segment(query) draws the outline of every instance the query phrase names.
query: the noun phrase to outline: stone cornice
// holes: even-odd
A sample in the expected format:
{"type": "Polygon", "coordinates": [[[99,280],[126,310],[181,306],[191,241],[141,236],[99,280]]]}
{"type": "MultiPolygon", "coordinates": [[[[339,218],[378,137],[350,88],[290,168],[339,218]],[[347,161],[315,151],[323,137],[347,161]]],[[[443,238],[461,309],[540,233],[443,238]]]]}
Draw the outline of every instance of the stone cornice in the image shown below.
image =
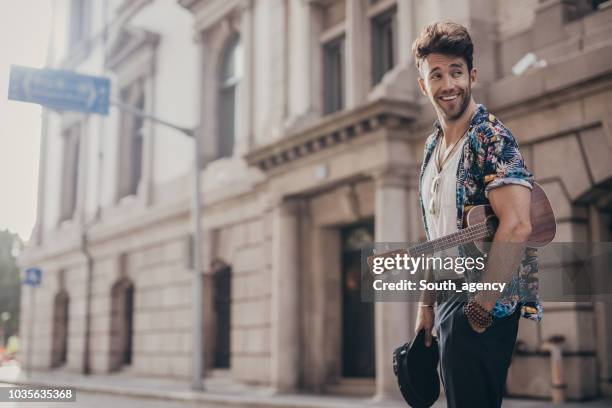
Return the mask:
{"type": "Polygon", "coordinates": [[[289,134],[275,142],[255,149],[248,153],[245,157],[249,165],[256,166],[262,170],[267,171],[331,147],[368,134],[380,128],[395,129],[405,128],[416,119],[419,108],[416,104],[402,101],[382,99],[361,106],[349,111],[341,112],[324,118],[313,126],[289,134]]]}
{"type": "Polygon", "coordinates": [[[160,41],[160,35],[146,30],[139,29],[132,27],[124,26],[118,34],[109,48],[106,63],[106,67],[112,70],[116,70],[118,66],[131,57],[139,51],[148,48],[155,49],[158,45],[160,41]]]}
{"type": "Polygon", "coordinates": [[[178,4],[191,12],[194,16],[194,27],[197,32],[204,32],[210,29],[217,23],[222,20],[233,12],[239,12],[252,6],[253,0],[177,0],[178,4]]]}

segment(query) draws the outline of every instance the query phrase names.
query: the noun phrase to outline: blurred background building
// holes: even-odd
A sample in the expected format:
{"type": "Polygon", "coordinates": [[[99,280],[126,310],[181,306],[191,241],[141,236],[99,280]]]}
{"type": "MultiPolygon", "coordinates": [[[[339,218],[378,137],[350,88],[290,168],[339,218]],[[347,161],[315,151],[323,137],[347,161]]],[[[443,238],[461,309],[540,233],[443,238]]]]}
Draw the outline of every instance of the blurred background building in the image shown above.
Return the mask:
{"type": "MultiPolygon", "coordinates": [[[[112,78],[114,98],[187,127],[201,125],[205,294],[204,320],[206,373],[235,383],[262,385],[280,391],[390,397],[398,396],[390,358],[393,349],[411,337],[417,305],[409,303],[360,303],[360,247],[370,243],[424,240],[420,215],[417,180],[424,141],[436,116],[419,90],[410,46],[420,30],[430,22],[448,17],[468,27],[475,43],[475,64],[480,74],[474,97],[502,119],[518,139],[528,166],[548,193],[558,218],[558,241],[611,241],[612,229],[612,10],[609,1],[529,0],[512,1],[452,0],[54,0],[54,32],[49,44],[49,66],[112,78]]],[[[189,380],[192,368],[192,323],[190,193],[193,142],[177,132],[112,108],[108,118],[44,111],[37,225],[20,264],[42,267],[45,278],[36,295],[34,320],[30,359],[24,362],[35,370],[60,370],[189,380]]],[[[577,400],[612,394],[612,304],[599,303],[547,303],[543,323],[521,320],[518,346],[506,386],[510,395],[548,398],[551,391],[550,359],[542,344],[553,335],[565,336],[563,364],[569,397],[577,400]]],[[[27,341],[31,290],[22,295],[21,333],[27,341]]]]}

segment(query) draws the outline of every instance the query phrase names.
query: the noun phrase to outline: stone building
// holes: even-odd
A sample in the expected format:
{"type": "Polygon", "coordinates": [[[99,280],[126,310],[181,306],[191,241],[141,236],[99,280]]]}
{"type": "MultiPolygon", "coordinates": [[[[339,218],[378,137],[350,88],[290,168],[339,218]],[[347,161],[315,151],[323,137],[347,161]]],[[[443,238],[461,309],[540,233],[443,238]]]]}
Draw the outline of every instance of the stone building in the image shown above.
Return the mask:
{"type": "MultiPolygon", "coordinates": [[[[612,6],[602,1],[532,0],[508,1],[452,0],[54,0],[55,28],[50,45],[49,66],[111,77],[114,98],[186,127],[201,125],[205,285],[205,361],[209,375],[226,375],[232,382],[266,386],[282,392],[398,397],[389,357],[393,348],[411,337],[416,305],[408,303],[361,303],[359,296],[359,247],[374,241],[413,242],[424,239],[417,198],[417,179],[424,141],[435,118],[429,103],[419,92],[410,47],[418,31],[429,22],[447,17],[468,26],[475,43],[479,79],[474,96],[507,124],[518,139],[528,165],[553,202],[560,241],[610,241],[612,231],[612,6]],[[511,69],[528,52],[547,63],[516,76],[511,69]]],[[[36,311],[30,364],[36,370],[61,370],[189,380],[192,369],[190,195],[192,141],[177,132],[112,108],[108,117],[44,111],[38,220],[22,264],[42,267],[45,278],[35,297],[36,311]]],[[[538,325],[523,318],[507,388],[510,395],[545,397],[550,396],[550,362],[542,343],[554,334],[565,336],[564,363],[568,397],[582,400],[612,393],[612,305],[603,303],[547,303],[544,321],[538,325]]],[[[31,292],[23,295],[22,326],[26,332],[31,292]]]]}

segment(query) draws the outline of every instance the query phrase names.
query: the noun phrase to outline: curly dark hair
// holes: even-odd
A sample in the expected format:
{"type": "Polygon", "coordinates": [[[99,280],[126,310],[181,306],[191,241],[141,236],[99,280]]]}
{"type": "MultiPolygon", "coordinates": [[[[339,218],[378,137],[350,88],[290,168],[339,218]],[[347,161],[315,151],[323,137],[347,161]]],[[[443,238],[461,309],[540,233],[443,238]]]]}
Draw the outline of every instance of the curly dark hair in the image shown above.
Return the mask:
{"type": "Polygon", "coordinates": [[[426,26],[414,42],[412,46],[412,52],[415,59],[415,63],[419,71],[422,62],[428,55],[435,53],[464,58],[467,64],[468,70],[470,73],[473,67],[473,51],[474,47],[470,36],[466,28],[460,24],[448,20],[439,22],[432,23],[426,26]]]}

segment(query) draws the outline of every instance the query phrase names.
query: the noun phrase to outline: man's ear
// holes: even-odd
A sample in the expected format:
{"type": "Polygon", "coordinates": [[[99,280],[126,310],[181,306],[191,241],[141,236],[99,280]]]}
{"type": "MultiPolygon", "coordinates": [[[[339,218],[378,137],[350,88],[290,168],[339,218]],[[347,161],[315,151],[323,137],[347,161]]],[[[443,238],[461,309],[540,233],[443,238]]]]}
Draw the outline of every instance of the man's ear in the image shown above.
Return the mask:
{"type": "Polygon", "coordinates": [[[478,72],[476,68],[472,68],[471,72],[470,73],[470,78],[471,86],[472,88],[477,81],[478,73],[478,72]]]}
{"type": "Polygon", "coordinates": [[[423,95],[428,96],[427,91],[425,86],[425,82],[423,78],[419,76],[418,81],[419,87],[423,95]]]}

